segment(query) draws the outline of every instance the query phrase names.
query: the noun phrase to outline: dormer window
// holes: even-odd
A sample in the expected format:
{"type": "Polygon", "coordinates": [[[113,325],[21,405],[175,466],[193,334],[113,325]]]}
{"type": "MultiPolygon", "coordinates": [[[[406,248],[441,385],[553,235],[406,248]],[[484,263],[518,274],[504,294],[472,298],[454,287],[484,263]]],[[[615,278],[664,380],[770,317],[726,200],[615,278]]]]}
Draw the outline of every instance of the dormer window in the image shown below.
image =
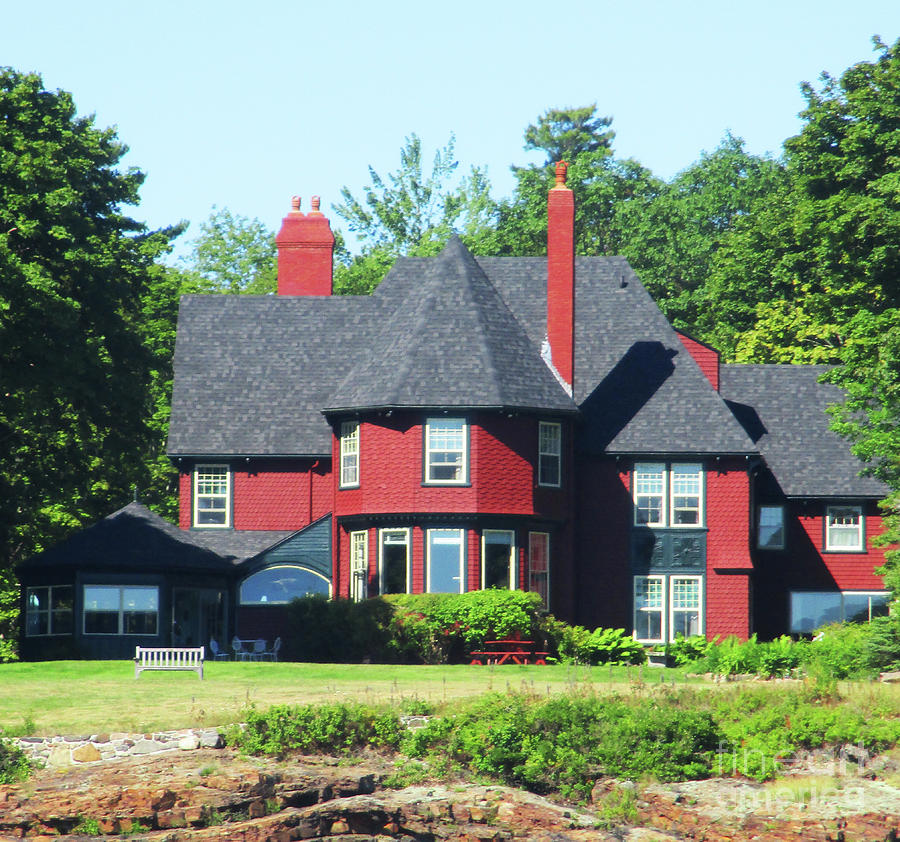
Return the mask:
{"type": "Polygon", "coordinates": [[[194,498],[193,525],[199,527],[230,527],[230,498],[231,494],[230,471],[227,465],[197,465],[194,472],[194,498]]]}
{"type": "Polygon", "coordinates": [[[468,426],[464,418],[428,418],[425,427],[425,484],[465,484],[468,480],[468,426]]]}
{"type": "Polygon", "coordinates": [[[340,488],[359,487],[359,423],[355,421],[341,423],[340,446],[340,488]]]}

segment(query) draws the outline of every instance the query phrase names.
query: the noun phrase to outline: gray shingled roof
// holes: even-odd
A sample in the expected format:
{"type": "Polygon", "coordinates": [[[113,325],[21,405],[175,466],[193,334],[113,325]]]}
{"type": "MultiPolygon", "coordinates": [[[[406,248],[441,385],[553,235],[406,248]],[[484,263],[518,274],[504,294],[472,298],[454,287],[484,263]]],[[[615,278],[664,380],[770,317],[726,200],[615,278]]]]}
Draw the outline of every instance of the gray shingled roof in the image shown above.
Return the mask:
{"type": "Polygon", "coordinates": [[[828,370],[827,366],[801,365],[722,365],[720,388],[752,436],[784,494],[790,497],[884,497],[887,487],[873,478],[858,476],[863,464],[850,453],[849,443],[830,430],[826,407],[843,402],[844,394],[839,387],[818,382],[818,378],[828,370]]]}
{"type": "Polygon", "coordinates": [[[366,361],[351,369],[323,407],[329,411],[390,407],[508,408],[576,412],[575,405],[542,359],[540,353],[461,241],[454,235],[437,259],[405,265],[380,294],[395,301],[393,312],[384,321],[380,334],[367,351],[366,361]],[[412,291],[406,276],[414,273],[418,276],[412,291]]]}
{"type": "Polygon", "coordinates": [[[171,568],[186,570],[226,571],[230,565],[216,553],[196,542],[191,533],[180,529],[137,502],[132,502],[98,522],[76,533],[45,551],[29,558],[19,566],[20,570],[50,567],[83,567],[149,571],[171,568]]]}
{"type": "MultiPolygon", "coordinates": [[[[576,331],[575,398],[584,416],[582,446],[586,451],[628,454],[755,454],[755,447],[700,369],[623,257],[580,257],[576,259],[576,331]]],[[[477,260],[535,342],[542,341],[546,322],[546,258],[481,258],[477,260]]]]}

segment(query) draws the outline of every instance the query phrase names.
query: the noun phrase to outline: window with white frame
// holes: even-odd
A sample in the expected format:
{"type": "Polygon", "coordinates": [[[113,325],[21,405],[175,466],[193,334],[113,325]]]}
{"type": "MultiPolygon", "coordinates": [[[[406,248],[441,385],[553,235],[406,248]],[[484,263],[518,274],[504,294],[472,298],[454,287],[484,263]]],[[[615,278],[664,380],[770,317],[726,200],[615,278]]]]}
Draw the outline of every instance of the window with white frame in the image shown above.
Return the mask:
{"type": "Polygon", "coordinates": [[[543,609],[549,610],[550,540],[550,533],[543,532],[529,532],[528,574],[528,591],[540,594],[543,609]]]}
{"type": "Polygon", "coordinates": [[[29,587],[26,593],[26,620],[25,627],[27,636],[71,635],[74,629],[73,610],[73,596],[74,590],[71,585],[29,587]]]}
{"type": "Polygon", "coordinates": [[[464,589],[464,581],[463,570],[465,529],[428,529],[426,535],[427,593],[462,593],[464,589]]]}
{"type": "Polygon", "coordinates": [[[353,421],[341,423],[340,446],[340,488],[358,487],[359,483],[359,454],[360,432],[359,422],[353,421]]]}
{"type": "Polygon", "coordinates": [[[193,522],[194,526],[213,527],[228,527],[230,523],[230,472],[227,465],[197,465],[194,472],[194,513],[193,522]]]}
{"type": "Polygon", "coordinates": [[[680,527],[701,526],[703,522],[703,469],[699,463],[635,463],[633,475],[633,494],[636,524],[661,527],[680,527]]]}
{"type": "Polygon", "coordinates": [[[432,484],[465,484],[468,479],[468,428],[464,418],[430,418],[426,420],[425,439],[425,482],[432,484]]]}
{"type": "Polygon", "coordinates": [[[404,593],[410,592],[410,537],[409,528],[400,529],[382,529],[379,533],[379,592],[383,594],[404,593]]]}
{"type": "Polygon", "coordinates": [[[634,638],[642,643],[661,643],[674,640],[679,634],[685,637],[704,634],[703,587],[703,576],[663,575],[634,576],[634,638]]]}
{"type": "Polygon", "coordinates": [[[784,506],[778,505],[760,505],[757,511],[757,545],[758,549],[776,550],[785,549],[785,537],[784,506]]]}
{"type": "Polygon", "coordinates": [[[159,588],[154,586],[128,586],[86,585],[83,589],[83,629],[85,634],[154,636],[158,634],[159,588]]]}
{"type": "Polygon", "coordinates": [[[889,592],[841,591],[791,591],[790,596],[790,632],[796,634],[808,634],[827,624],[846,621],[869,622],[873,617],[887,615],[890,598],[889,592]]]}
{"type": "Polygon", "coordinates": [[[863,512],[861,506],[829,506],[826,510],[825,547],[826,551],[843,551],[848,552],[864,550],[863,512]]]}
{"type": "Polygon", "coordinates": [[[511,589],[515,587],[515,532],[507,530],[484,530],[482,536],[482,589],[492,588],[511,589]]]}
{"type": "Polygon", "coordinates": [[[358,602],[366,598],[368,594],[368,533],[364,531],[350,532],[350,578],[351,598],[358,602]]]}
{"type": "Polygon", "coordinates": [[[539,422],[539,450],[538,473],[538,485],[558,488],[561,484],[561,424],[552,422],[539,422]]]}

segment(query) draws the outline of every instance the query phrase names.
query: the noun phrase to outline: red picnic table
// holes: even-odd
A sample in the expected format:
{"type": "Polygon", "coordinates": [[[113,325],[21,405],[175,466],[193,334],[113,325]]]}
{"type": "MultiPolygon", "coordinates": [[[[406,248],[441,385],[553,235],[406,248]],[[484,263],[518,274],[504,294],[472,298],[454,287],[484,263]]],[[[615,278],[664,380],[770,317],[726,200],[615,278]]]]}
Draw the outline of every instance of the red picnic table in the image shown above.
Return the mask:
{"type": "Polygon", "coordinates": [[[534,650],[534,642],[516,637],[484,641],[484,650],[474,650],[470,653],[472,665],[513,663],[518,664],[528,664],[545,665],[548,652],[534,650]]]}

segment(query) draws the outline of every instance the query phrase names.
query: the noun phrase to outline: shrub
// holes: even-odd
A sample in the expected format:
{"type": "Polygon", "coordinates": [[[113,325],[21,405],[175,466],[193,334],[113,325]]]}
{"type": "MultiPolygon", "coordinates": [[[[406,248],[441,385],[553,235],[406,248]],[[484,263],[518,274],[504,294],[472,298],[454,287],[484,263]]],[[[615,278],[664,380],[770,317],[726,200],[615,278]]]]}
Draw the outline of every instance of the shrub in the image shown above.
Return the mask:
{"type": "Polygon", "coordinates": [[[288,607],[288,628],[286,636],[290,648],[286,655],[287,659],[331,663],[348,663],[382,659],[389,650],[390,629],[393,608],[381,598],[365,600],[359,603],[343,599],[330,600],[318,595],[295,599],[288,607]]]}
{"type": "Polygon", "coordinates": [[[866,658],[868,666],[874,671],[883,671],[900,669],[900,612],[892,615],[873,618],[869,626],[869,634],[866,644],[866,658]]]}
{"type": "Polygon", "coordinates": [[[0,785],[13,783],[27,778],[31,771],[32,767],[30,762],[22,750],[10,740],[4,739],[2,730],[0,730],[0,785]]]}
{"type": "Polygon", "coordinates": [[[380,712],[367,706],[356,704],[329,704],[331,705],[275,706],[263,713],[250,709],[246,717],[246,726],[229,734],[229,742],[247,753],[282,756],[291,751],[306,753],[344,754],[369,746],[394,749],[399,745],[403,730],[397,714],[388,711],[380,712]]]}
{"type": "Polygon", "coordinates": [[[809,645],[807,662],[809,670],[836,679],[865,676],[873,671],[870,664],[869,643],[871,632],[868,624],[846,623],[838,623],[823,627],[809,645]]]}
{"type": "Polygon", "coordinates": [[[703,660],[711,646],[718,641],[718,636],[712,641],[708,641],[703,635],[695,635],[686,638],[679,633],[674,641],[666,645],[665,654],[677,666],[683,666],[703,660]]]}

